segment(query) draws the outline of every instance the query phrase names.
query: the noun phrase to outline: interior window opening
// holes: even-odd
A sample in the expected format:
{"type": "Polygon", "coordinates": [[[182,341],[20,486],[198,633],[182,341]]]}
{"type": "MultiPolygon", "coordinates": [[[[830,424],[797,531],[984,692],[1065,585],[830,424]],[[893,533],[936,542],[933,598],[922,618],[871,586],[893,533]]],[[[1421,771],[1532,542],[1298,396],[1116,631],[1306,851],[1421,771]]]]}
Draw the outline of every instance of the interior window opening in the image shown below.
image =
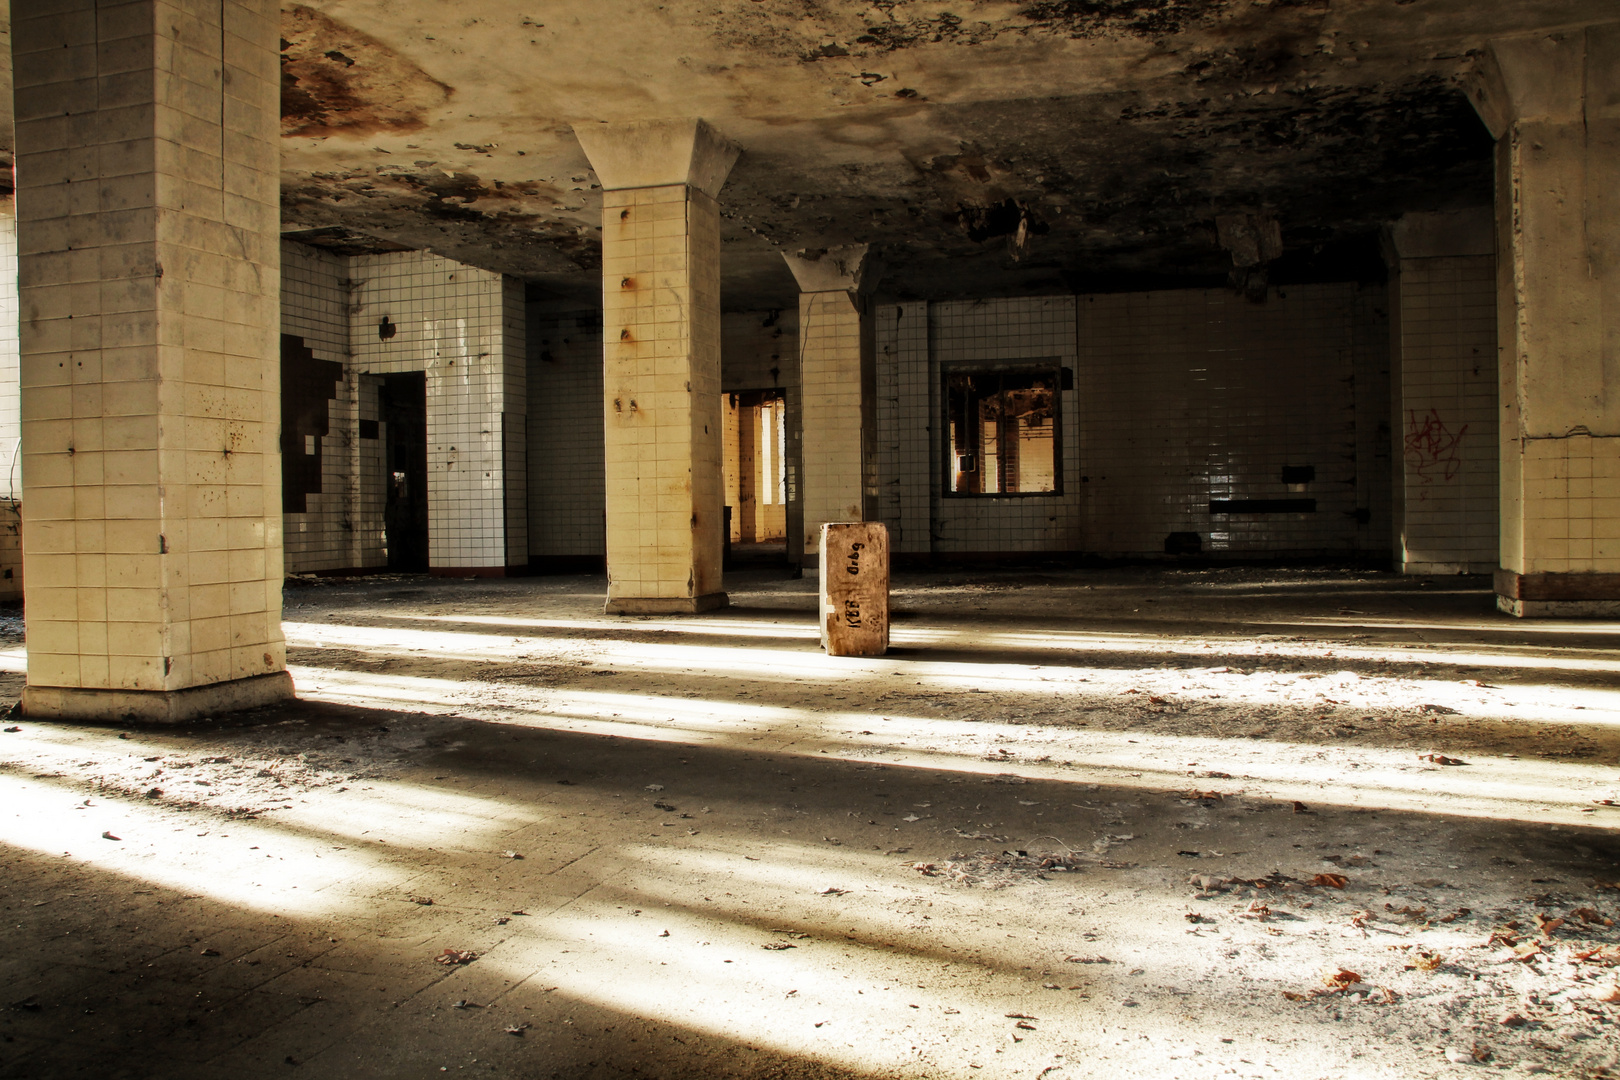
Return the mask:
{"type": "Polygon", "coordinates": [[[948,493],[954,495],[996,495],[1051,494],[1060,491],[1059,413],[1061,377],[1056,367],[1030,365],[1002,368],[951,369],[945,373],[946,426],[949,451],[946,466],[948,493]]]}

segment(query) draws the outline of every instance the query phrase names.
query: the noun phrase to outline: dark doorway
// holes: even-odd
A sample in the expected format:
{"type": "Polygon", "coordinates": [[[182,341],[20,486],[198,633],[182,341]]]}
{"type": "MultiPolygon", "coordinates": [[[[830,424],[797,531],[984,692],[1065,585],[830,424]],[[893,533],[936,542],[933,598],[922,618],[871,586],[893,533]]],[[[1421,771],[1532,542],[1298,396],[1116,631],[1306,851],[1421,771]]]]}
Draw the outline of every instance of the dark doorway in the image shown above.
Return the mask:
{"type": "Polygon", "coordinates": [[[385,375],[379,393],[380,418],[383,422],[386,454],[385,540],[388,569],[403,572],[427,572],[429,565],[429,543],[427,481],[427,434],[424,372],[385,375]]]}

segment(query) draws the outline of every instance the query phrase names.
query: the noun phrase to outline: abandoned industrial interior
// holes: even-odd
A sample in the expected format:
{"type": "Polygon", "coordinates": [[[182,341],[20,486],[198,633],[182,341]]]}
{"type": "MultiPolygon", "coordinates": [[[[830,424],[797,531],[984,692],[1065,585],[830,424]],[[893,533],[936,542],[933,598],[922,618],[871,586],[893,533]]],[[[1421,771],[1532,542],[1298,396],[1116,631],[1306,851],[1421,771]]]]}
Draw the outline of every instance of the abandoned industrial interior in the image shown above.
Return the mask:
{"type": "Polygon", "coordinates": [[[1620,1077],[1620,5],[1607,0],[9,0],[0,103],[0,455],[0,1078],[292,1078],[1265,1078],[1620,1077]]]}

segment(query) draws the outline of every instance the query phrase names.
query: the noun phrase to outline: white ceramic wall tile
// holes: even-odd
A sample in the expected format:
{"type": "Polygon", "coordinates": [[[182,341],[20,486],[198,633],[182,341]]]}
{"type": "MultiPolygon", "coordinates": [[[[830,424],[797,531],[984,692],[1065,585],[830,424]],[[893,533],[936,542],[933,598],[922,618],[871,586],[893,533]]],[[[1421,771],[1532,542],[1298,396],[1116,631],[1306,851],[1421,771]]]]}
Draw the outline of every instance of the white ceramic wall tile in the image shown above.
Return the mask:
{"type": "Polygon", "coordinates": [[[343,389],[330,403],[331,434],[323,441],[323,488],[309,499],[309,513],[286,516],[290,570],[315,570],[374,567],[384,563],[383,512],[386,492],[383,442],[359,438],[359,420],[378,420],[379,375],[426,372],[430,566],[436,570],[494,571],[527,564],[528,546],[526,453],[527,381],[525,346],[527,317],[521,283],[423,251],[342,257],[288,243],[285,247],[283,332],[299,335],[322,358],[346,361],[343,389]]]}
{"type": "Polygon", "coordinates": [[[1402,455],[1403,567],[1409,573],[1489,573],[1497,567],[1499,539],[1499,457],[1495,258],[1479,255],[1401,259],[1397,290],[1400,304],[1401,400],[1396,434],[1402,455]]]}
{"type": "Polygon", "coordinates": [[[1116,556],[1162,556],[1170,533],[1198,533],[1204,551],[1218,556],[1386,554],[1389,528],[1372,517],[1371,482],[1357,474],[1363,462],[1377,469],[1376,437],[1358,431],[1387,413],[1387,395],[1375,376],[1387,369],[1388,335],[1380,329],[1379,291],[1345,284],[1276,288],[1265,304],[1254,304],[1223,289],[878,306],[880,492],[881,517],[897,537],[896,550],[909,553],[1084,552],[1116,556]],[[955,362],[1012,362],[1052,360],[1074,371],[1074,389],[1062,394],[1062,493],[1050,496],[951,498],[940,496],[940,364],[955,362]],[[1315,512],[1211,514],[1211,501],[1315,499],[1315,512]],[[1316,478],[1302,491],[1290,491],[1281,479],[1284,465],[1313,466],[1316,478]]]}

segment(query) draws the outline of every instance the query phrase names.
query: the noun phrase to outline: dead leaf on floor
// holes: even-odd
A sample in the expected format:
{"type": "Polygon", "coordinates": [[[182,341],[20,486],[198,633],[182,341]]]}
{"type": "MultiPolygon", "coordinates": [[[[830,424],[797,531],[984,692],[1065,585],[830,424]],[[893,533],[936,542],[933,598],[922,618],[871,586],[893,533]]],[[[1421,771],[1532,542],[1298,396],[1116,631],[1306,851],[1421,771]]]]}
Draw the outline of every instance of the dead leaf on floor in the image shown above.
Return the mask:
{"type": "Polygon", "coordinates": [[[1265,904],[1258,900],[1252,900],[1248,907],[1239,913],[1241,917],[1252,918],[1261,921],[1266,920],[1272,913],[1271,909],[1265,904]]]}
{"type": "Polygon", "coordinates": [[[478,958],[479,953],[469,950],[447,949],[434,958],[437,963],[448,966],[469,964],[478,958]]]}
{"type": "Polygon", "coordinates": [[[1437,921],[1443,923],[1451,923],[1470,914],[1471,909],[1465,907],[1461,907],[1444,916],[1441,916],[1437,921]]]}
{"type": "Polygon", "coordinates": [[[532,1026],[528,1023],[507,1025],[504,1030],[507,1034],[520,1037],[524,1035],[525,1030],[532,1026]]]}
{"type": "Polygon", "coordinates": [[[1491,1051],[1482,1044],[1476,1043],[1466,1050],[1454,1047],[1448,1047],[1444,1049],[1443,1054],[1447,1060],[1455,1064],[1476,1064],[1487,1060],[1491,1055],[1491,1051]]]}
{"type": "Polygon", "coordinates": [[[1438,952],[1420,950],[1414,956],[1407,968],[1425,971],[1435,971],[1445,963],[1444,956],[1438,952]]]}
{"type": "Polygon", "coordinates": [[[1306,1001],[1307,995],[1301,993],[1289,991],[1282,991],[1282,996],[1291,1001],[1306,1001]]]}
{"type": "Polygon", "coordinates": [[[114,835],[109,831],[105,831],[101,834],[102,838],[112,841],[117,841],[121,842],[121,837],[114,835]]]}
{"type": "Polygon", "coordinates": [[[761,946],[764,950],[778,951],[797,948],[794,944],[788,942],[778,941],[772,941],[761,946]]]}
{"type": "Polygon", "coordinates": [[[1322,976],[1323,980],[1330,992],[1340,992],[1346,990],[1352,985],[1362,982],[1362,978],[1359,974],[1341,967],[1334,970],[1323,971],[1322,976]]]}
{"type": "Polygon", "coordinates": [[[1347,886],[1348,879],[1343,875],[1328,873],[1322,873],[1314,876],[1305,883],[1310,887],[1323,887],[1343,890],[1347,886]]]}
{"type": "Polygon", "coordinates": [[[1168,699],[1158,696],[1150,696],[1148,700],[1150,704],[1164,705],[1169,703],[1168,699]]]}
{"type": "Polygon", "coordinates": [[[435,903],[433,899],[425,896],[415,896],[410,898],[411,902],[423,906],[431,906],[435,903]]]}
{"type": "Polygon", "coordinates": [[[1368,1002],[1374,1004],[1395,1004],[1399,999],[1399,994],[1387,987],[1380,987],[1367,997],[1368,1002]]]}
{"type": "Polygon", "coordinates": [[[1308,809],[1306,805],[1302,802],[1295,800],[1292,804],[1292,812],[1295,814],[1309,814],[1314,812],[1308,809]]]}
{"type": "Polygon", "coordinates": [[[1420,712],[1424,714],[1447,715],[1459,715],[1458,710],[1438,704],[1425,704],[1420,707],[1420,712]]]}
{"type": "Polygon", "coordinates": [[[664,785],[660,784],[650,784],[645,786],[644,790],[654,792],[656,792],[664,790],[664,785]]]}
{"type": "Polygon", "coordinates": [[[503,852],[501,857],[512,860],[520,860],[524,858],[524,856],[512,850],[508,850],[503,852]]]}
{"type": "Polygon", "coordinates": [[[1015,1026],[1020,1029],[1033,1031],[1037,1030],[1033,1024],[1020,1020],[1016,1024],[1015,1026]]]}
{"type": "Polygon", "coordinates": [[[219,950],[210,947],[206,947],[200,950],[200,955],[207,957],[217,957],[221,955],[219,950]]]}
{"type": "Polygon", "coordinates": [[[1550,939],[1553,932],[1563,925],[1565,921],[1563,918],[1547,918],[1537,911],[1534,915],[1539,931],[1545,939],[1550,939]]]}
{"type": "Polygon", "coordinates": [[[1364,910],[1361,910],[1351,913],[1349,917],[1352,927],[1365,931],[1368,924],[1373,919],[1372,912],[1364,910]]]}
{"type": "Polygon", "coordinates": [[[1069,955],[1064,958],[1066,962],[1081,964],[1111,964],[1115,962],[1110,959],[1100,955],[1069,955]]]}
{"type": "Polygon", "coordinates": [[[1035,1016],[1018,1012],[1005,1013],[1005,1017],[1017,1020],[1038,1020],[1039,1018],[1035,1016]]]}
{"type": "Polygon", "coordinates": [[[1598,1002],[1611,1004],[1620,1003],[1620,984],[1612,984],[1608,986],[1593,987],[1589,992],[1590,999],[1598,1002]]]}
{"type": "Polygon", "coordinates": [[[1521,1027],[1529,1022],[1521,1015],[1515,1012],[1509,1012],[1498,1019],[1497,1023],[1502,1026],[1509,1027],[1521,1027]]]}
{"type": "Polygon", "coordinates": [[[1593,963],[1608,966],[1620,966],[1620,946],[1614,945],[1606,945],[1578,952],[1573,955],[1572,961],[1582,963],[1593,963]]]}
{"type": "Polygon", "coordinates": [[[1428,754],[1418,755],[1419,760],[1427,761],[1444,766],[1462,766],[1468,764],[1463,760],[1436,753],[1430,753],[1428,754]]]}
{"type": "Polygon", "coordinates": [[[1611,927],[1615,924],[1612,919],[1606,917],[1591,907],[1581,907],[1573,910],[1569,913],[1569,917],[1579,918],[1584,923],[1597,924],[1607,927],[1611,927]]]}
{"type": "Polygon", "coordinates": [[[3,729],[7,733],[17,733],[22,731],[21,726],[9,726],[3,729]]]}
{"type": "Polygon", "coordinates": [[[1195,789],[1179,795],[1179,798],[1184,801],[1224,801],[1224,795],[1217,791],[1199,791],[1195,789]]]}
{"type": "Polygon", "coordinates": [[[830,896],[838,896],[845,895],[849,890],[831,886],[817,890],[817,895],[830,896]]]}
{"type": "Polygon", "coordinates": [[[1540,942],[1530,941],[1515,946],[1513,950],[1513,960],[1528,962],[1537,956],[1544,954],[1540,942]]]}

